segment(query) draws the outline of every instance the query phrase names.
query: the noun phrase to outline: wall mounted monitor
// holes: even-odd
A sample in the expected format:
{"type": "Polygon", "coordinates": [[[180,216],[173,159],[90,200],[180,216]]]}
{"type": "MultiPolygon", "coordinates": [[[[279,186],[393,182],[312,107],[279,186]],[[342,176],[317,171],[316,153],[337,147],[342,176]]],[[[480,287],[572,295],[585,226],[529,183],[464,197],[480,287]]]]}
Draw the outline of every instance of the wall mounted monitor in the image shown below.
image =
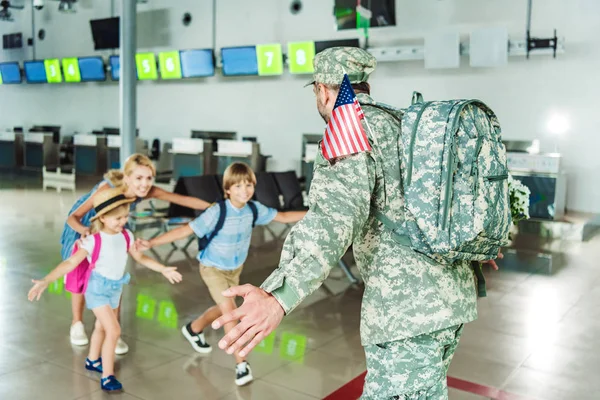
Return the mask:
{"type": "Polygon", "coordinates": [[[135,55],[137,74],[139,80],[154,80],[158,79],[158,73],[157,68],[156,57],[154,53],[139,53],[135,55]]]}
{"type": "Polygon", "coordinates": [[[395,0],[358,0],[334,0],[334,17],[336,21],[337,30],[359,29],[367,27],[373,28],[380,27],[388,27],[396,25],[396,21],[395,0]],[[372,14],[370,19],[364,18],[356,12],[357,4],[369,10],[372,14]]]}
{"type": "Polygon", "coordinates": [[[23,37],[22,33],[18,33],[8,34],[4,34],[3,37],[3,49],[15,49],[22,48],[23,46],[23,37]]]}
{"type": "Polygon", "coordinates": [[[25,78],[28,83],[46,83],[48,82],[47,78],[46,69],[43,61],[25,61],[24,64],[25,78]]]}
{"type": "MultiPolygon", "coordinates": [[[[112,80],[117,81],[120,79],[120,56],[116,55],[111,55],[109,58],[109,63],[111,71],[111,76],[112,80]]],[[[136,67],[136,77],[139,77],[139,72],[136,67]]]]}
{"type": "Polygon", "coordinates": [[[115,17],[111,18],[90,20],[90,23],[95,50],[110,49],[119,48],[120,40],[119,42],[120,34],[119,17],[115,17]]]}
{"type": "Polygon", "coordinates": [[[3,84],[20,84],[22,81],[22,77],[20,67],[17,62],[8,62],[6,63],[0,63],[0,77],[3,84]]]}
{"type": "Polygon", "coordinates": [[[102,57],[82,57],[78,59],[78,63],[81,75],[81,81],[86,82],[91,82],[106,81],[106,74],[104,61],[102,57]]]}
{"type": "Polygon", "coordinates": [[[181,79],[182,77],[180,57],[179,51],[169,51],[167,52],[161,52],[158,54],[160,75],[162,79],[181,79]]]}
{"type": "Polygon", "coordinates": [[[227,47],[221,49],[222,67],[223,75],[228,76],[253,75],[258,75],[258,63],[256,51],[256,46],[246,46],[244,47],[227,47]]]}
{"type": "Polygon", "coordinates": [[[204,77],[213,76],[215,72],[214,57],[213,49],[200,49],[198,50],[184,50],[180,52],[181,68],[183,78],[204,77]]]}
{"type": "Polygon", "coordinates": [[[64,58],[61,60],[65,81],[65,82],[72,83],[76,83],[81,82],[81,77],[79,65],[77,58],[64,58]]]}
{"type": "Polygon", "coordinates": [[[120,77],[120,60],[119,56],[115,55],[111,55],[109,58],[109,63],[111,72],[111,76],[112,80],[118,81],[120,77]]]}
{"type": "Polygon", "coordinates": [[[63,79],[61,69],[61,64],[59,59],[44,59],[44,65],[45,69],[48,83],[59,83],[63,82],[63,79]]]}
{"type": "Polygon", "coordinates": [[[315,41],[315,54],[320,52],[328,48],[337,47],[360,47],[359,39],[341,39],[339,40],[319,41],[315,41]]]}
{"type": "Polygon", "coordinates": [[[291,74],[310,74],[314,72],[313,61],[315,54],[315,41],[306,41],[304,42],[289,42],[287,53],[289,70],[291,74]]]}

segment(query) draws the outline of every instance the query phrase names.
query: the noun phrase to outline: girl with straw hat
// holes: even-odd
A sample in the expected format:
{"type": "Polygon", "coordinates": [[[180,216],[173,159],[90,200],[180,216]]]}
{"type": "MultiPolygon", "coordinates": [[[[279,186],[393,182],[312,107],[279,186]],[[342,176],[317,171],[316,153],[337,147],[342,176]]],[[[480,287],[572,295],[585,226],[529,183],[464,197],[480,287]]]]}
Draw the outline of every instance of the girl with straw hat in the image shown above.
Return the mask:
{"type": "Polygon", "coordinates": [[[93,198],[94,216],[92,220],[91,235],[81,241],[81,247],[41,280],[33,280],[34,285],[27,295],[30,301],[39,299],[48,284],[76,269],[84,269],[81,280],[87,306],[96,315],[96,322],[87,359],[84,365],[86,369],[102,373],[101,388],[106,391],[122,391],[122,384],[114,377],[114,367],[115,351],[121,331],[117,316],[123,285],[129,283],[130,275],[124,271],[129,253],[138,263],[152,270],[162,273],[171,283],[180,282],[182,277],[175,267],[167,267],[139,252],[132,246],[134,239],[133,234],[126,227],[130,205],[135,199],[126,196],[122,189],[110,188],[97,193],[93,198]]]}
{"type": "MultiPolygon", "coordinates": [[[[131,199],[130,208],[134,208],[141,200],[154,198],[183,206],[189,208],[201,210],[208,208],[210,204],[200,199],[169,192],[153,185],[154,178],[156,173],[154,165],[148,157],[142,154],[133,154],[127,159],[122,170],[111,170],[106,173],[103,180],[90,191],[78,199],[69,212],[69,216],[65,224],[61,237],[61,251],[62,259],[66,260],[71,256],[75,243],[81,238],[85,238],[90,232],[90,223],[95,214],[92,204],[92,198],[94,194],[116,187],[123,188],[125,196],[131,199]]],[[[84,346],[89,343],[82,320],[85,305],[82,293],[72,293],[72,310],[73,316],[70,331],[70,340],[73,345],[84,346]]],[[[125,354],[128,350],[128,346],[120,337],[116,349],[116,354],[125,354]]]]}

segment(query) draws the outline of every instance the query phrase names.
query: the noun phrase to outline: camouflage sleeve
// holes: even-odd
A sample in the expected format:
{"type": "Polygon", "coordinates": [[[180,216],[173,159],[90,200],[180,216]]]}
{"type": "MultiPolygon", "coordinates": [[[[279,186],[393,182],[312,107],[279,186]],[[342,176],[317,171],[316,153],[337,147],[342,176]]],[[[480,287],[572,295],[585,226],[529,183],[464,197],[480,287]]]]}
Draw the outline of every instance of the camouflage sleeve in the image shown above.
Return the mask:
{"type": "Polygon", "coordinates": [[[265,281],[261,286],[264,290],[273,294],[282,306],[287,314],[297,307],[301,302],[321,285],[331,270],[345,253],[355,237],[361,233],[370,213],[371,195],[375,185],[375,161],[370,153],[361,153],[341,159],[330,165],[320,154],[315,163],[314,175],[311,185],[309,201],[310,210],[306,215],[291,231],[285,241],[279,266],[265,281]]]}

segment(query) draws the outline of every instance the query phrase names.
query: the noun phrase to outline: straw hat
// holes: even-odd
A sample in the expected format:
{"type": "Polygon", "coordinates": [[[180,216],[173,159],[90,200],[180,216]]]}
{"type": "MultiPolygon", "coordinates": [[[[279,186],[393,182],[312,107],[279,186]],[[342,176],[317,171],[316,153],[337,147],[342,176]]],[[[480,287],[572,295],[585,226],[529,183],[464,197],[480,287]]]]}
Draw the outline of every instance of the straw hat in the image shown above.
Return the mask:
{"type": "Polygon", "coordinates": [[[106,190],[101,191],[94,195],[93,200],[93,204],[96,215],[90,220],[92,221],[96,219],[121,205],[131,203],[135,201],[135,198],[127,198],[124,194],[122,189],[118,188],[111,188],[106,190]]]}

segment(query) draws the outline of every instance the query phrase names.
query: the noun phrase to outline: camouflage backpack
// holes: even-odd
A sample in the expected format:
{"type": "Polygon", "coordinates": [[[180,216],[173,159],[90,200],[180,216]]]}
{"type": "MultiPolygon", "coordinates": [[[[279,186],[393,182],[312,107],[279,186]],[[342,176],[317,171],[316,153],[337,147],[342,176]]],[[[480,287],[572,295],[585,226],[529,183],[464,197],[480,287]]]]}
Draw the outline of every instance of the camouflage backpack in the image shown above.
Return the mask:
{"type": "Polygon", "coordinates": [[[402,124],[397,148],[381,148],[384,157],[397,157],[400,161],[401,177],[394,178],[393,171],[386,171],[384,179],[400,179],[404,198],[405,219],[397,224],[395,218],[384,210],[376,211],[376,218],[393,233],[396,241],[426,255],[451,263],[457,260],[481,261],[496,258],[500,247],[507,244],[508,235],[511,219],[508,185],[508,172],[504,145],[501,140],[500,125],[495,115],[483,102],[476,100],[424,101],[419,93],[414,93],[412,105],[400,113],[387,109],[402,124]]]}

